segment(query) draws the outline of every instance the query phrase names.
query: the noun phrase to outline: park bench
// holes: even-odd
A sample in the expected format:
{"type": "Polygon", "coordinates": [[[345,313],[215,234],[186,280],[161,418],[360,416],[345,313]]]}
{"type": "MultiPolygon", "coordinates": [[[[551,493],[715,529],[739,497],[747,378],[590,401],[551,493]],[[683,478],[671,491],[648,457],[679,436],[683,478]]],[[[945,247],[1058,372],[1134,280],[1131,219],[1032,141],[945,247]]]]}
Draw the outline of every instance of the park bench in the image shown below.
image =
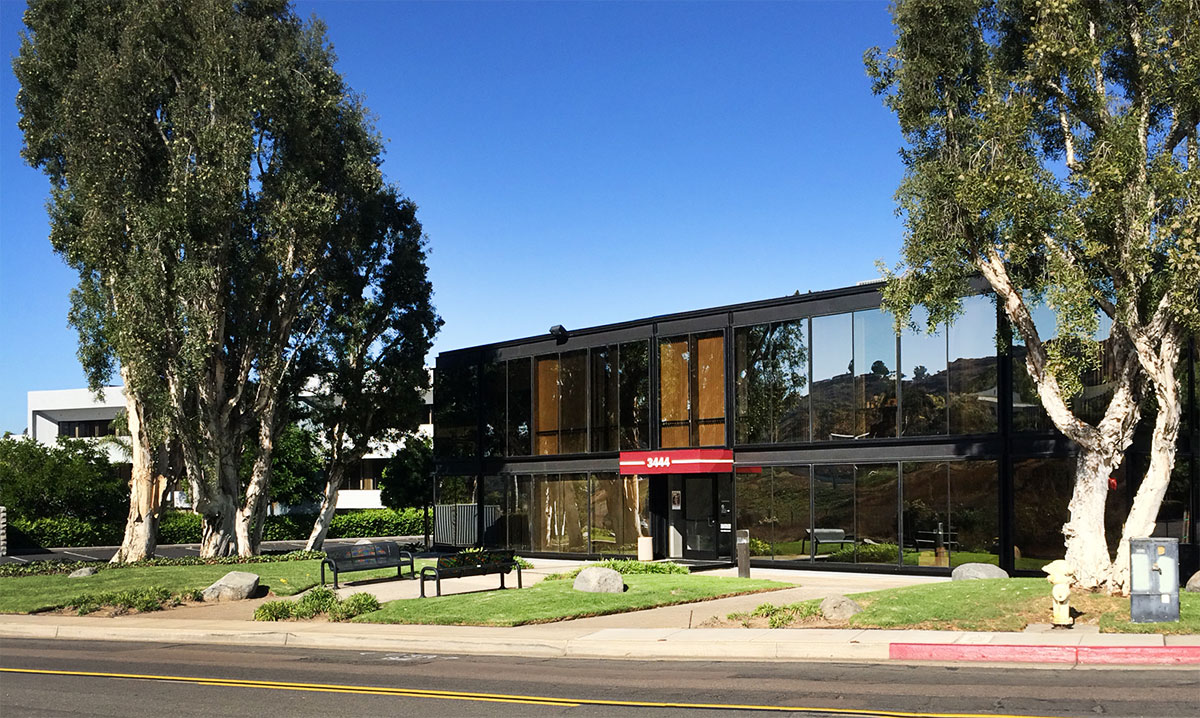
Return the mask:
{"type": "Polygon", "coordinates": [[[847,536],[845,531],[841,529],[819,528],[806,530],[813,544],[814,554],[819,553],[819,548],[822,543],[830,544],[835,543],[841,546],[848,543],[854,545],[854,538],[851,536],[847,536]]]}
{"type": "Polygon", "coordinates": [[[452,555],[439,557],[434,566],[427,566],[422,569],[420,577],[420,597],[426,597],[425,584],[427,580],[435,580],[437,596],[441,596],[441,579],[492,574],[500,574],[500,589],[505,589],[505,575],[515,568],[517,572],[518,588],[522,587],[521,568],[512,551],[483,551],[481,552],[464,552],[452,555]]]}
{"type": "Polygon", "coordinates": [[[410,552],[401,550],[396,543],[389,541],[383,541],[331,547],[325,549],[326,556],[321,565],[321,584],[325,585],[325,570],[327,565],[332,571],[334,589],[338,588],[338,573],[359,571],[382,568],[397,567],[397,578],[404,578],[404,567],[408,568],[408,578],[416,578],[414,559],[410,552]]]}

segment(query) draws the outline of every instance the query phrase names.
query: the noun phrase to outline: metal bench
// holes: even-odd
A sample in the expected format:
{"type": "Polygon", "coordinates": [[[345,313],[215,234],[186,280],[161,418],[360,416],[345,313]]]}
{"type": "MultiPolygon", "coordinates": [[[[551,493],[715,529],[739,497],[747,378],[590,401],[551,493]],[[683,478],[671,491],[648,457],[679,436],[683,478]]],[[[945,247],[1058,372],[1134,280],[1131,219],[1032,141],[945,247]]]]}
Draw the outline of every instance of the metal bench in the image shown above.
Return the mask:
{"type": "Polygon", "coordinates": [[[321,584],[325,585],[325,570],[327,565],[333,572],[333,588],[338,588],[338,573],[359,571],[382,568],[397,567],[397,578],[404,578],[404,567],[408,567],[408,578],[416,578],[414,559],[410,552],[401,550],[396,543],[388,541],[330,547],[325,549],[326,556],[321,565],[321,584]]]}
{"type": "Polygon", "coordinates": [[[819,552],[819,548],[822,543],[835,543],[840,545],[844,545],[848,543],[852,545],[855,543],[853,536],[847,536],[845,531],[841,529],[818,528],[806,530],[813,544],[813,550],[814,554],[819,552]]]}
{"type": "Polygon", "coordinates": [[[439,558],[434,566],[427,566],[422,569],[420,576],[420,597],[426,597],[425,584],[427,580],[435,580],[437,596],[441,596],[441,579],[492,574],[500,574],[500,589],[505,589],[505,575],[516,569],[518,581],[518,589],[522,587],[521,568],[512,551],[483,551],[481,552],[465,552],[439,558]]]}

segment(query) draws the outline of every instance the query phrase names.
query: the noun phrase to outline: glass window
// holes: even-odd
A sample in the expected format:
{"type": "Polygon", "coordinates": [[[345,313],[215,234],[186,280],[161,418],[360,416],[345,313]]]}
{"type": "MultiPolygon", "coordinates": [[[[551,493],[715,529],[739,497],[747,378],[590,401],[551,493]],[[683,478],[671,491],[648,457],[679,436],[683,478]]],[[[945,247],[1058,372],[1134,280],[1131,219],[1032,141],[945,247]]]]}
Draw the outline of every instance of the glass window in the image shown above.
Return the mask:
{"type": "Polygon", "coordinates": [[[1013,475],[1014,493],[1014,533],[1015,569],[1038,570],[1048,562],[1064,557],[1065,543],[1062,528],[1069,518],[1068,505],[1072,493],[1075,465],[1074,458],[1038,458],[1021,460],[1014,463],[1013,475]]]}
{"type": "Polygon", "coordinates": [[[507,484],[508,518],[507,524],[509,548],[528,551],[531,547],[531,533],[533,490],[533,483],[531,475],[507,475],[505,479],[507,484]]]}
{"type": "Polygon", "coordinates": [[[437,504],[476,504],[476,476],[438,476],[435,485],[436,493],[435,500],[437,504]]]}
{"type": "Polygon", "coordinates": [[[772,545],[775,560],[810,560],[811,544],[808,540],[810,525],[810,466],[780,466],[772,468],[773,502],[775,529],[772,545]]]}
{"type": "Polygon", "coordinates": [[[1116,376],[1116,345],[1111,333],[1112,322],[1107,315],[1100,314],[1098,327],[1094,337],[1098,344],[1088,349],[1097,355],[1096,364],[1092,370],[1085,372],[1081,378],[1082,390],[1079,395],[1072,398],[1070,405],[1077,417],[1093,425],[1099,424],[1112,398],[1116,376]]]}
{"type": "Polygon", "coordinates": [[[856,563],[886,564],[896,565],[899,561],[897,508],[899,483],[897,465],[893,463],[859,465],[855,467],[854,511],[855,523],[855,547],[854,559],[856,563]]]}
{"type": "Polygon", "coordinates": [[[649,344],[646,340],[621,344],[619,348],[619,399],[620,449],[649,449],[649,344]]]}
{"type": "Polygon", "coordinates": [[[726,444],[725,429],[725,386],[724,335],[720,333],[695,337],[697,361],[696,374],[697,378],[696,387],[698,412],[698,437],[692,445],[707,446],[720,446],[726,444]]]}
{"type": "Polygon", "coordinates": [[[536,455],[559,454],[559,356],[538,357],[535,364],[534,409],[534,425],[535,451],[536,455]]]}
{"type": "Polygon", "coordinates": [[[477,414],[477,391],[476,368],[473,363],[439,363],[434,379],[435,411],[434,434],[435,454],[440,458],[460,458],[475,457],[477,448],[478,425],[477,414]]]}
{"type": "Polygon", "coordinates": [[[482,369],[481,396],[484,423],[482,429],[481,445],[485,456],[505,456],[506,431],[507,377],[505,362],[492,361],[484,363],[482,369]]]}
{"type": "Polygon", "coordinates": [[[561,354],[560,359],[560,386],[559,453],[581,453],[587,451],[587,351],[577,351],[561,354]]]}
{"type": "Polygon", "coordinates": [[[614,473],[598,473],[592,475],[590,540],[592,553],[604,555],[636,555],[638,537],[649,536],[648,479],[634,476],[621,477],[614,473]]]}
{"type": "Polygon", "coordinates": [[[806,337],[807,319],[789,322],[745,327],[735,329],[735,377],[737,442],[742,444],[808,441],[808,351],[806,337]]]}
{"type": "Polygon", "coordinates": [[[690,445],[689,432],[689,418],[690,410],[689,353],[687,336],[659,342],[660,413],[661,429],[660,445],[665,448],[686,447],[690,445]]]}
{"type": "Polygon", "coordinates": [[[813,516],[813,526],[810,538],[815,539],[812,547],[817,561],[854,562],[855,524],[854,467],[850,465],[812,466],[813,516]]]}
{"type": "Polygon", "coordinates": [[[531,454],[532,424],[532,416],[531,359],[527,357],[507,362],[507,454],[511,456],[527,456],[531,454]]]}
{"type": "Polygon", "coordinates": [[[508,517],[506,497],[505,477],[497,476],[484,476],[481,501],[483,516],[483,545],[487,547],[500,548],[508,548],[508,517]]]}
{"type": "Polygon", "coordinates": [[[900,431],[903,436],[941,435],[947,433],[947,396],[948,390],[947,341],[944,327],[939,327],[938,333],[930,334],[926,329],[928,313],[923,307],[916,307],[912,314],[912,321],[919,329],[905,328],[901,335],[902,385],[902,419],[900,431]]]}
{"type": "Polygon", "coordinates": [[[850,438],[854,438],[853,363],[852,319],[850,314],[816,317],[811,321],[812,384],[811,396],[813,429],[812,437],[815,442],[850,438]]]}
{"type": "Polygon", "coordinates": [[[588,483],[586,474],[572,474],[534,476],[531,504],[531,551],[586,553],[588,524],[588,483]]]}
{"type": "MultiPolygon", "coordinates": [[[[991,295],[979,295],[962,299],[962,312],[948,330],[949,410],[949,433],[956,434],[992,433],[998,431],[998,406],[996,350],[996,309],[991,295]]],[[[1020,372],[1028,379],[1021,357],[1020,372]]]]}
{"type": "Polygon", "coordinates": [[[956,545],[949,514],[950,506],[949,477],[947,462],[907,462],[902,465],[903,489],[903,512],[902,516],[904,559],[906,565],[935,566],[950,567],[950,551],[956,545]]]}
{"type": "Polygon", "coordinates": [[[610,347],[593,348],[590,353],[591,397],[591,451],[611,451],[617,449],[619,425],[618,418],[619,388],[617,364],[619,351],[615,345],[610,347]]]}
{"type": "Polygon", "coordinates": [[[951,549],[951,566],[974,562],[999,564],[999,477],[997,461],[954,461],[948,464],[950,493],[951,549]]]}
{"type": "Polygon", "coordinates": [[[855,415],[854,438],[896,437],[897,377],[897,341],[891,317],[880,310],[854,311],[854,389],[855,415]]]}
{"type": "Polygon", "coordinates": [[[739,470],[735,475],[737,487],[736,505],[737,509],[736,523],[739,530],[748,530],[750,534],[750,552],[752,556],[770,558],[772,554],[771,545],[774,540],[774,528],[776,520],[772,505],[771,476],[771,467],[748,473],[739,470]]]}
{"type": "MultiPolygon", "coordinates": [[[[1013,329],[1012,336],[1013,426],[1013,431],[1037,432],[1052,431],[1055,427],[1042,407],[1036,385],[1030,376],[1026,364],[1027,351],[1023,340],[1018,332],[1013,329]]],[[[1057,335],[1057,324],[1054,312],[1041,302],[1030,302],[1029,309],[1042,342],[1050,341],[1057,335]]]]}
{"type": "Polygon", "coordinates": [[[660,341],[660,395],[661,445],[665,448],[696,446],[720,446],[725,444],[725,403],[724,336],[720,333],[704,335],[693,335],[660,341]]]}

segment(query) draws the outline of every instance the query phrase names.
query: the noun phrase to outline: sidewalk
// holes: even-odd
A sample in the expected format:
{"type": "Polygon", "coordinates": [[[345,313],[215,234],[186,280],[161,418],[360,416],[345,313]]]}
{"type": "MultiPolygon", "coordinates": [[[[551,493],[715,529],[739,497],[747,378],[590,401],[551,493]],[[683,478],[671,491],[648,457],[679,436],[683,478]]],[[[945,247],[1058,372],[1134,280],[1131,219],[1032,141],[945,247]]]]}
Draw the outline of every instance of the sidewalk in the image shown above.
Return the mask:
{"type": "MultiPolygon", "coordinates": [[[[181,608],[162,612],[110,618],[52,615],[0,616],[0,638],[50,638],[197,643],[393,651],[411,653],[515,655],[541,657],[695,660],[912,661],[1052,664],[1056,667],[1105,665],[1200,666],[1200,636],[1101,634],[1092,626],[1065,631],[1009,633],[896,630],[696,628],[710,618],[752,609],[765,601],[778,604],[825,596],[947,580],[943,578],[754,569],[753,576],[801,584],[782,591],[547,624],[512,627],[431,626],[312,622],[253,622],[253,610],[265,599],[181,608]]],[[[385,600],[417,596],[417,581],[352,582],[338,591],[341,596],[366,590],[385,600]]],[[[444,583],[445,594],[497,588],[497,576],[462,578],[444,583]]],[[[542,579],[546,574],[566,570],[578,562],[538,560],[536,568],[523,571],[525,586],[542,579]]],[[[736,575],[734,568],[710,572],[715,575],[736,575]]]]}

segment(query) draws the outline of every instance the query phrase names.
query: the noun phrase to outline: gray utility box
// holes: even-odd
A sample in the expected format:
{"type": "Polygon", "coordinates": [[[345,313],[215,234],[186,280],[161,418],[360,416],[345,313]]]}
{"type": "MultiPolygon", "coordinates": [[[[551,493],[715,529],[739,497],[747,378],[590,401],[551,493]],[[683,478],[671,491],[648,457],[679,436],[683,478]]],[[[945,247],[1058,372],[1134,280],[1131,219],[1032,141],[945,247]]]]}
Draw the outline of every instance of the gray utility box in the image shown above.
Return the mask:
{"type": "Polygon", "coordinates": [[[1131,574],[1131,619],[1133,623],[1167,622],[1179,620],[1179,546],[1177,538],[1136,538],[1130,540],[1131,574]]]}

